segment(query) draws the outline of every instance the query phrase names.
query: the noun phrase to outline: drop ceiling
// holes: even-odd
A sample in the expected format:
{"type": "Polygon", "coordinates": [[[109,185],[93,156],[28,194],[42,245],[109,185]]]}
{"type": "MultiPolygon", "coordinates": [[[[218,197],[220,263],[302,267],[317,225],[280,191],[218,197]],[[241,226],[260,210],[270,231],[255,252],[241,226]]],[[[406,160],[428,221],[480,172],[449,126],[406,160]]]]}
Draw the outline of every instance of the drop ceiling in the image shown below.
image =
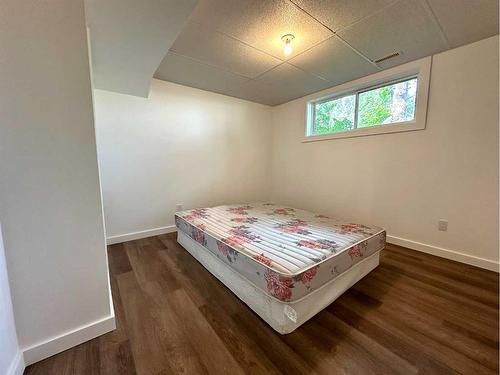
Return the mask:
{"type": "Polygon", "coordinates": [[[251,0],[200,0],[155,73],[155,78],[232,96],[272,106],[403,63],[498,34],[498,0],[251,0]],[[290,33],[294,35],[292,54],[285,58],[281,36],[290,33]],[[377,64],[373,61],[395,52],[401,55],[377,64]]]}

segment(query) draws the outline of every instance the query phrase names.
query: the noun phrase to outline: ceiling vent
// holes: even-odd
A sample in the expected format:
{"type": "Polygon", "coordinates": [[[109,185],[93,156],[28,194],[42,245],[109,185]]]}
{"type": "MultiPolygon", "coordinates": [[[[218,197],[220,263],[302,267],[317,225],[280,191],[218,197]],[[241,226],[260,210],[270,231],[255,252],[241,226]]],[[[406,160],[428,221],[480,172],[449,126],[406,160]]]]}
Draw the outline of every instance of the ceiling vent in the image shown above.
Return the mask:
{"type": "Polygon", "coordinates": [[[388,60],[401,55],[401,53],[399,52],[395,52],[393,53],[388,55],[380,58],[376,60],[374,60],[374,63],[378,64],[382,62],[384,62],[388,60]]]}

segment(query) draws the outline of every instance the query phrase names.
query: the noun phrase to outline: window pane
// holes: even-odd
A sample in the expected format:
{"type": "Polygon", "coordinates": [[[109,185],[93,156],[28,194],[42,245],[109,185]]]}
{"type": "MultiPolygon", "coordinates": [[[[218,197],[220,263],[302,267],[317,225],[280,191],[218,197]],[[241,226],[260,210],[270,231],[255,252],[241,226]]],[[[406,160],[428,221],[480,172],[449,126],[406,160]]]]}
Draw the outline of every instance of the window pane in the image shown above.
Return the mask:
{"type": "Polygon", "coordinates": [[[352,95],[317,104],[315,104],[314,131],[315,134],[325,134],[335,132],[339,132],[351,130],[354,128],[355,109],[355,95],[352,95]]]}
{"type": "Polygon", "coordinates": [[[375,89],[360,93],[358,100],[358,114],[357,127],[362,128],[391,123],[409,121],[414,120],[417,83],[417,77],[409,80],[385,86],[375,89]]]}

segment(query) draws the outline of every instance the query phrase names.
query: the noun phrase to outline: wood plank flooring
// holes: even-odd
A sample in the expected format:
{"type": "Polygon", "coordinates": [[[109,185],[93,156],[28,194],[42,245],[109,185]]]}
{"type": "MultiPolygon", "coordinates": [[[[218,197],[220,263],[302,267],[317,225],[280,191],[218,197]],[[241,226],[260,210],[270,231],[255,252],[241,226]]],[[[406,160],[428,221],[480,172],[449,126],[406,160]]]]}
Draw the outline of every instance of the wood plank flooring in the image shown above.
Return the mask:
{"type": "Polygon", "coordinates": [[[293,333],[285,336],[276,333],[183,249],[177,242],[174,233],[115,245],[108,247],[113,296],[118,328],[114,331],[28,367],[24,374],[86,374],[128,374],[151,375],[182,374],[495,374],[499,371],[498,330],[498,274],[392,245],[388,245],[382,253],[380,266],[354,286],[327,308],[293,333]]]}

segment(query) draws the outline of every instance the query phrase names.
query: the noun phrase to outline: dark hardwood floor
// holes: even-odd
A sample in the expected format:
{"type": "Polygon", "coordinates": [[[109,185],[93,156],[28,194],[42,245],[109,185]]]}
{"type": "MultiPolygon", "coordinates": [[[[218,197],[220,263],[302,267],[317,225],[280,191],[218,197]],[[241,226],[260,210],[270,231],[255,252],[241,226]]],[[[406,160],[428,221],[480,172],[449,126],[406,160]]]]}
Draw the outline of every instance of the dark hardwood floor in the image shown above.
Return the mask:
{"type": "Polygon", "coordinates": [[[175,233],[109,246],[109,256],[113,296],[118,328],[114,331],[28,367],[25,374],[104,374],[138,374],[142,375],[187,374],[412,374],[496,374],[499,368],[498,333],[498,274],[392,245],[383,250],[380,266],[354,286],[326,309],[290,335],[282,336],[276,333],[175,242],[175,233]]]}

